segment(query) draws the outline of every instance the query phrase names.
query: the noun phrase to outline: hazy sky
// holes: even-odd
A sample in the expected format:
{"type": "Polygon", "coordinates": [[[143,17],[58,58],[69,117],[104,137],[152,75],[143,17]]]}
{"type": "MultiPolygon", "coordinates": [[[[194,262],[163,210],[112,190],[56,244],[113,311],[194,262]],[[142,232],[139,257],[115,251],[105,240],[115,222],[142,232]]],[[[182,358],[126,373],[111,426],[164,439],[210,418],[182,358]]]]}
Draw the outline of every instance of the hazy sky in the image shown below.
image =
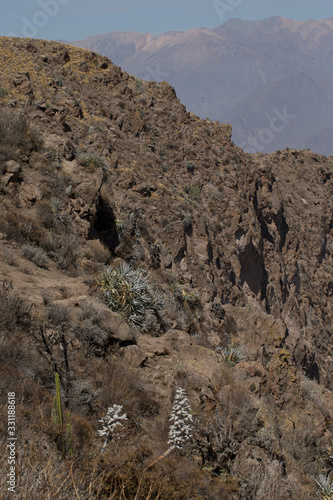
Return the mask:
{"type": "Polygon", "coordinates": [[[157,34],[173,30],[184,30],[196,27],[206,27],[211,28],[219,26],[228,18],[237,17],[243,19],[258,20],[273,16],[289,17],[297,20],[318,19],[333,17],[333,0],[163,0],[4,0],[1,7],[0,28],[0,35],[29,36],[33,38],[76,40],[93,35],[115,31],[136,31],[157,34]]]}

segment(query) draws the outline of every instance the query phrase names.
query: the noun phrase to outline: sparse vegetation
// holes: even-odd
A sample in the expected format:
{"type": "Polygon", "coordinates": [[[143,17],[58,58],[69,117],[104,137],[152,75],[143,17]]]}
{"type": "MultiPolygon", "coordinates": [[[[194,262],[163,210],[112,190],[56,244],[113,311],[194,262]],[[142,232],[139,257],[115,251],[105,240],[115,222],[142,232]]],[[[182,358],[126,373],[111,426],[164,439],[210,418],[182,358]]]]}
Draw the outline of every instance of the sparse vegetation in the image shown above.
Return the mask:
{"type": "Polygon", "coordinates": [[[49,259],[45,251],[41,248],[28,244],[26,244],[21,246],[23,256],[35,263],[37,266],[46,269],[48,268],[49,259]]]}
{"type": "Polygon", "coordinates": [[[80,157],[79,162],[83,167],[94,170],[95,169],[100,168],[104,168],[105,166],[105,162],[103,158],[99,156],[89,155],[84,155],[80,157]]]}
{"type": "Polygon", "coordinates": [[[172,286],[172,292],[175,298],[176,298],[181,302],[185,304],[187,304],[191,307],[195,307],[195,306],[199,305],[199,298],[197,294],[193,291],[191,290],[185,290],[187,289],[181,287],[178,283],[174,283],[172,286]]]}
{"type": "Polygon", "coordinates": [[[120,242],[124,236],[126,228],[126,226],[125,222],[118,218],[117,218],[115,222],[115,225],[119,240],[120,242]]]}
{"type": "Polygon", "coordinates": [[[136,84],[135,85],[137,90],[141,92],[143,91],[143,88],[142,81],[138,80],[136,80],[136,84]]]}
{"type": "Polygon", "coordinates": [[[85,257],[94,261],[105,264],[109,261],[111,257],[111,253],[109,249],[99,240],[95,239],[96,240],[91,240],[87,242],[87,246],[84,252],[85,257]]]}
{"type": "Polygon", "coordinates": [[[195,201],[200,201],[201,195],[201,189],[199,185],[192,185],[194,186],[187,187],[186,190],[190,198],[195,201]]]}
{"type": "Polygon", "coordinates": [[[185,216],[183,220],[183,225],[186,232],[191,230],[193,225],[193,220],[192,215],[189,214],[185,216]]]}

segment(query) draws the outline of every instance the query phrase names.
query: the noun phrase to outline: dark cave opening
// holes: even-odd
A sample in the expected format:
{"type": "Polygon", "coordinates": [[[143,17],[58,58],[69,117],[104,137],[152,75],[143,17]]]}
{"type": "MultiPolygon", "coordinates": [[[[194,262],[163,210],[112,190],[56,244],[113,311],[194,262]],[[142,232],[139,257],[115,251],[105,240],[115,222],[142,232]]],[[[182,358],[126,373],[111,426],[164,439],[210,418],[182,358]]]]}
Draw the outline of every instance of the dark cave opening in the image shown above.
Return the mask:
{"type": "Polygon", "coordinates": [[[117,219],[111,206],[105,203],[101,197],[99,197],[96,208],[96,213],[94,218],[91,223],[89,234],[89,239],[93,239],[97,238],[108,248],[114,253],[117,246],[119,245],[120,241],[119,233],[117,227],[117,219]]]}

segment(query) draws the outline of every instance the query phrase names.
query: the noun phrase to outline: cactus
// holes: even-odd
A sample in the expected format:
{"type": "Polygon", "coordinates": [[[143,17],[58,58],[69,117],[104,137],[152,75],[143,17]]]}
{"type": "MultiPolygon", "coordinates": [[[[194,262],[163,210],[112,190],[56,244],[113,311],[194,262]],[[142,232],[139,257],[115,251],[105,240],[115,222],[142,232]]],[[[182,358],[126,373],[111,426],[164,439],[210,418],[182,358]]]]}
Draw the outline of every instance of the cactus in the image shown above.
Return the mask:
{"type": "Polygon", "coordinates": [[[63,454],[65,455],[65,445],[63,435],[63,419],[61,401],[60,378],[58,373],[56,371],[55,376],[55,381],[56,393],[53,404],[54,413],[53,414],[53,421],[55,429],[57,434],[57,438],[59,446],[63,454]]]}
{"type": "Polygon", "coordinates": [[[57,440],[59,448],[65,457],[67,453],[68,455],[72,455],[72,437],[71,419],[69,411],[67,414],[66,435],[66,439],[65,439],[63,414],[61,400],[61,395],[60,378],[58,373],[56,371],[55,375],[55,379],[56,393],[53,403],[53,423],[57,436],[57,440]]]}
{"type": "Polygon", "coordinates": [[[67,455],[71,456],[72,454],[72,432],[71,421],[70,412],[68,412],[67,415],[66,437],[66,442],[67,446],[66,447],[67,455]]]}

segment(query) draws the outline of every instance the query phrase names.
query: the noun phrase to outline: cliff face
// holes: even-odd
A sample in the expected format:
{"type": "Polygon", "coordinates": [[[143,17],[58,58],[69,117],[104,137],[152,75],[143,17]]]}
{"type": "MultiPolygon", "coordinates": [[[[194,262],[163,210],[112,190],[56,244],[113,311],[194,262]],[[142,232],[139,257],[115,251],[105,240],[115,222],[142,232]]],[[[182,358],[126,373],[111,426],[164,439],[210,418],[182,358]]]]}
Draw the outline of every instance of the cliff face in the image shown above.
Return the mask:
{"type": "MultiPolygon", "coordinates": [[[[313,498],[315,486],[310,477],[328,468],[326,457],[332,429],[332,271],[333,227],[332,210],[333,160],[307,151],[286,150],[267,155],[248,155],[231,142],[231,126],[200,119],[187,111],[167,83],[142,82],[128,75],[105,58],[88,51],[50,42],[1,38],[0,42],[1,150],[1,270],[4,280],[2,299],[5,308],[15,291],[29,309],[29,336],[18,319],[15,330],[3,321],[4,351],[12,348],[11,336],[21,342],[23,351],[14,378],[18,393],[23,380],[33,386],[29,410],[22,395],[21,407],[32,436],[37,432],[52,452],[53,462],[59,460],[47,421],[55,371],[60,372],[64,399],[74,418],[75,454],[80,464],[76,477],[82,496],[89,488],[84,458],[96,449],[96,422],[111,403],[123,404],[132,421],[132,457],[136,438],[146,450],[136,461],[139,472],[165,447],[165,433],[172,392],[177,385],[185,386],[197,418],[197,435],[191,458],[179,457],[168,463],[166,477],[177,477],[172,497],[166,485],[161,498],[184,498],[202,489],[201,498],[290,498],[313,498]],[[134,270],[145,269],[161,296],[161,314],[145,314],[143,328],[134,328],[116,311],[110,311],[101,300],[99,282],[104,263],[116,267],[127,261],[134,270]],[[40,409],[46,422],[37,430],[33,419],[38,391],[44,394],[40,409]],[[199,469],[198,463],[225,477],[223,481],[199,469]],[[27,350],[35,356],[32,370],[27,371],[27,350]],[[190,476],[195,478],[192,489],[184,492],[190,476]]],[[[129,466],[119,455],[108,454],[105,462],[94,455],[96,467],[103,472],[114,459],[120,468],[129,466]]],[[[102,483],[89,498],[106,498],[110,490],[102,483]]],[[[2,359],[3,366],[14,370],[12,356],[2,359]]],[[[133,491],[123,477],[128,499],[136,497],[133,491]]],[[[156,487],[158,472],[149,479],[156,487]]],[[[47,479],[43,488],[52,488],[47,479]]]]}

